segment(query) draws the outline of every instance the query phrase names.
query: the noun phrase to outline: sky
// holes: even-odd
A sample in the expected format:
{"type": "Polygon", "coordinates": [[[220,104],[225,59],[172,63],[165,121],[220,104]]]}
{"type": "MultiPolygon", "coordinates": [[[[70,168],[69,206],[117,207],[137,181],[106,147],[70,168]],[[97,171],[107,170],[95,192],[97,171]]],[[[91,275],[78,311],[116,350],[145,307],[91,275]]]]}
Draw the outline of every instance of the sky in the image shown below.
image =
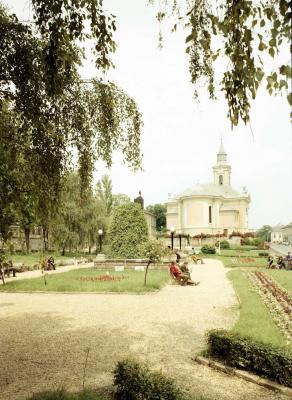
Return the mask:
{"type": "MultiPolygon", "coordinates": [[[[286,224],[292,221],[292,132],[289,117],[290,109],[287,100],[283,97],[270,96],[263,87],[259,90],[257,98],[252,104],[250,125],[246,126],[242,124],[232,130],[227,116],[227,106],[225,100],[219,91],[217,101],[210,101],[203,85],[199,91],[199,101],[193,99],[193,87],[190,81],[187,56],[185,52],[187,31],[170,32],[169,26],[163,27],[164,41],[164,49],[158,50],[158,37],[159,27],[155,17],[157,9],[146,5],[147,0],[104,0],[107,10],[117,16],[117,30],[115,38],[118,48],[113,58],[116,68],[108,73],[107,79],[112,80],[126,92],[136,100],[144,122],[141,140],[141,149],[143,156],[143,170],[135,174],[123,164],[121,154],[114,154],[114,164],[109,172],[102,162],[97,162],[94,177],[95,182],[105,173],[109,174],[112,180],[114,193],[125,193],[133,199],[141,189],[146,205],[166,202],[170,194],[173,196],[198,183],[212,182],[212,167],[216,162],[216,156],[222,139],[229,163],[232,168],[231,185],[239,191],[246,185],[251,197],[249,216],[249,229],[255,229],[264,225],[286,224]]],[[[21,19],[29,17],[29,2],[25,0],[3,0],[21,19]]],[[[99,76],[93,64],[88,58],[80,71],[84,79],[99,76]]],[[[284,52],[280,55],[285,63],[290,58],[289,54],[284,52]]],[[[220,61],[216,68],[220,70],[220,61]]]]}

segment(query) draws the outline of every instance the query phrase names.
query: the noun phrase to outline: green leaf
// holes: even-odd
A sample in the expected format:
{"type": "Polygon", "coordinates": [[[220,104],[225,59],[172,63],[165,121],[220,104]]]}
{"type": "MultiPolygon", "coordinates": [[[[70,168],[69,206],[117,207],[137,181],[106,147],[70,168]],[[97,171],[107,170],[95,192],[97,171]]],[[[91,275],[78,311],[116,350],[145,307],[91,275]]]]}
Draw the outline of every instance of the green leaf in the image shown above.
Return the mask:
{"type": "Polygon", "coordinates": [[[290,106],[292,106],[292,93],[290,93],[287,95],[287,99],[288,101],[290,106]]]}
{"type": "Polygon", "coordinates": [[[193,40],[193,34],[189,34],[191,35],[188,35],[185,41],[185,43],[187,43],[193,40]]]}
{"type": "Polygon", "coordinates": [[[275,54],[275,52],[274,48],[270,47],[272,48],[269,48],[269,54],[272,55],[270,56],[274,58],[275,54]]]}
{"type": "Polygon", "coordinates": [[[267,47],[262,41],[261,41],[259,45],[258,49],[261,51],[265,50],[267,47]]]}

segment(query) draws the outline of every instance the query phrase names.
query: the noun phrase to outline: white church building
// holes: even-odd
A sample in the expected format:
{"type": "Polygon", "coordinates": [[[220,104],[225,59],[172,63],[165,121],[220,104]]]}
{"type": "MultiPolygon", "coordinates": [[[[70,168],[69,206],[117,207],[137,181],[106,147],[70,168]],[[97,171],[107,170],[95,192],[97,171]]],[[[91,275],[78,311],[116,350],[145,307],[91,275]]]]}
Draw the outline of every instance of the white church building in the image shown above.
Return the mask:
{"type": "Polygon", "coordinates": [[[227,155],[224,150],[222,140],[219,151],[217,155],[217,162],[213,169],[213,183],[203,184],[197,184],[177,196],[169,199],[167,203],[167,229],[186,235],[194,236],[201,233],[208,234],[230,234],[234,231],[244,233],[248,231],[248,212],[250,201],[250,197],[245,187],[243,187],[243,191],[240,193],[231,187],[231,167],[227,162],[227,155]]]}

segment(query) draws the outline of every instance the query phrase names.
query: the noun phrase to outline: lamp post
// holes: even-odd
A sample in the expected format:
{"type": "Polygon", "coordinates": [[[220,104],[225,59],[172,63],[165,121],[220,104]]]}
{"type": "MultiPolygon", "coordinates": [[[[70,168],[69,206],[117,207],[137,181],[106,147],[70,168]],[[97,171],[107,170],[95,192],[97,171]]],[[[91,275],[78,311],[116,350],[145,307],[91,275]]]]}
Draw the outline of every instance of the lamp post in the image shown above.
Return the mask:
{"type": "Polygon", "coordinates": [[[101,254],[102,248],[102,240],[103,230],[101,229],[98,230],[99,240],[99,250],[101,254]]]}
{"type": "Polygon", "coordinates": [[[218,231],[218,254],[220,255],[221,254],[220,239],[220,231],[218,231]]]}
{"type": "Polygon", "coordinates": [[[181,243],[182,231],[180,230],[178,231],[179,239],[179,245],[181,251],[181,243]]]}
{"type": "Polygon", "coordinates": [[[173,251],[173,241],[175,229],[174,227],[171,227],[170,231],[171,233],[171,248],[173,251]]]}

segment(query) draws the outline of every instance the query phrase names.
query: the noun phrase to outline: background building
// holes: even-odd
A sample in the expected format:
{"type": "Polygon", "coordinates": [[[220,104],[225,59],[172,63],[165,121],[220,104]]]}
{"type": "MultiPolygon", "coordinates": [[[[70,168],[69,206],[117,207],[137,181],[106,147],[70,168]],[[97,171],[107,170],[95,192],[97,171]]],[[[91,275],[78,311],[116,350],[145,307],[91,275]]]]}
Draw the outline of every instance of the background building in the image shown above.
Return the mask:
{"type": "Polygon", "coordinates": [[[273,227],[272,226],[271,232],[271,236],[270,241],[273,243],[282,243],[283,241],[283,234],[282,230],[283,226],[281,225],[277,225],[273,227]]]}
{"type": "Polygon", "coordinates": [[[241,194],[231,187],[231,167],[227,162],[227,155],[224,150],[222,142],[221,143],[216,164],[213,168],[213,183],[203,184],[197,184],[175,197],[168,200],[167,205],[167,230],[173,228],[177,231],[181,231],[183,234],[196,235],[201,233],[208,234],[216,234],[218,231],[227,235],[234,231],[243,233],[248,231],[248,213],[250,197],[244,186],[241,194]]]}

